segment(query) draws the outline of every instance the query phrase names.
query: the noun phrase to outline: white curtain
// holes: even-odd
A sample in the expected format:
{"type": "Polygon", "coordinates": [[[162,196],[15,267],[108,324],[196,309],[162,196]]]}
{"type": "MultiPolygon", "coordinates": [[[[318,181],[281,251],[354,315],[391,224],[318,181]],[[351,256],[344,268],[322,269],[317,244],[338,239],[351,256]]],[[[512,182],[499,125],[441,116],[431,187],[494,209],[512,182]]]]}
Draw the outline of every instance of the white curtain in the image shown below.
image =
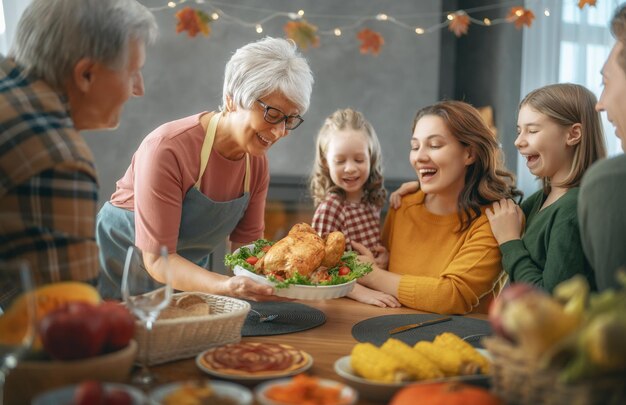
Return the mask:
{"type": "Polygon", "coordinates": [[[6,55],[7,54],[13,39],[19,18],[24,10],[30,2],[30,0],[0,0],[0,54],[6,55]]]}
{"type": "MultiPolygon", "coordinates": [[[[614,42],[609,29],[609,23],[614,11],[619,4],[619,0],[598,0],[596,8],[587,6],[582,10],[577,7],[578,1],[570,0],[526,0],[526,7],[533,11],[536,17],[531,28],[524,28],[523,39],[521,88],[522,97],[534,89],[549,84],[563,82],[571,82],[586,86],[599,97],[601,92],[601,79],[600,70],[614,42]]],[[[525,160],[520,157],[517,166],[518,186],[528,196],[540,187],[540,183],[527,169],[525,160]]],[[[613,129],[606,119],[606,115],[602,114],[609,153],[613,155],[621,151],[613,129]]]]}

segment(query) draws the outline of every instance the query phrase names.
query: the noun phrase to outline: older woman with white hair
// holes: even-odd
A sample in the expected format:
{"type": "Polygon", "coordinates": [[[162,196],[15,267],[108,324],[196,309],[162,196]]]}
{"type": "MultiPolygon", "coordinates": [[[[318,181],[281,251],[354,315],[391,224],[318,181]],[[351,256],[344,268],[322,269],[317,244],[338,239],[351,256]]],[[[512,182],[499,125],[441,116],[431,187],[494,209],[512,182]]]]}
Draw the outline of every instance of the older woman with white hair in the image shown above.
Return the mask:
{"type": "Polygon", "coordinates": [[[302,123],[302,115],[308,110],[313,81],[312,74],[307,62],[298,52],[294,43],[284,39],[269,37],[239,48],[226,65],[222,105],[219,112],[203,112],[161,125],[145,138],[134,155],[125,175],[117,182],[116,190],[98,214],[97,229],[101,265],[108,279],[119,286],[126,249],[134,244],[144,252],[143,261],[147,272],[157,281],[164,279],[157,264],[162,258],[157,254],[161,245],[168,248],[173,288],[185,291],[191,290],[255,300],[276,299],[271,287],[259,284],[246,277],[230,277],[206,270],[208,255],[228,236],[233,249],[263,237],[265,201],[269,184],[269,169],[266,154],[270,147],[302,123]]]}

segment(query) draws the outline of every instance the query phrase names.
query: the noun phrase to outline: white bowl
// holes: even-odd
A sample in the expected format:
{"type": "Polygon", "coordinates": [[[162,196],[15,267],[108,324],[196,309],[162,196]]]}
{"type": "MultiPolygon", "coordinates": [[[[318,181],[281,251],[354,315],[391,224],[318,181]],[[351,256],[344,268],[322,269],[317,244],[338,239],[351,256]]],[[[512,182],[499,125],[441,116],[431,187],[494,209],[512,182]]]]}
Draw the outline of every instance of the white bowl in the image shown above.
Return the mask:
{"type": "MultiPolygon", "coordinates": [[[[356,280],[352,280],[347,283],[327,286],[325,285],[290,285],[285,288],[275,288],[275,295],[288,298],[304,300],[322,300],[338,298],[345,296],[355,287],[356,280]]],[[[254,273],[240,266],[236,265],[233,270],[235,275],[248,277],[262,284],[273,286],[276,284],[262,276],[254,273]]]]}
{"type": "MultiPolygon", "coordinates": [[[[255,399],[262,405],[295,405],[300,403],[298,402],[293,402],[289,403],[277,402],[267,397],[267,390],[272,387],[278,385],[287,385],[293,380],[289,377],[288,379],[284,379],[269,381],[259,385],[255,390],[255,399]]],[[[320,378],[318,379],[320,386],[329,387],[338,387],[341,389],[339,402],[332,405],[352,405],[356,403],[358,399],[358,393],[352,388],[347,385],[341,383],[333,380],[320,378]]]]}
{"type": "MultiPolygon", "coordinates": [[[[466,375],[427,380],[392,383],[381,382],[369,380],[356,375],[351,366],[351,356],[345,356],[338,359],[334,364],[334,369],[337,374],[343,378],[365,398],[378,401],[387,401],[399,390],[405,386],[417,384],[426,384],[438,382],[450,382],[455,381],[471,383],[480,385],[486,384],[490,377],[489,375],[466,375]]],[[[485,349],[477,349],[480,353],[484,355],[485,349]]]]}
{"type": "MultiPolygon", "coordinates": [[[[229,382],[220,381],[214,380],[209,383],[216,395],[232,399],[237,405],[251,405],[253,400],[252,392],[247,388],[241,385],[229,382]]],[[[153,390],[150,395],[150,400],[152,405],[161,405],[167,395],[181,387],[185,382],[177,382],[160,386],[153,390]]]]}
{"type": "MultiPolygon", "coordinates": [[[[31,405],[57,405],[72,404],[74,399],[75,391],[78,385],[76,384],[48,391],[34,398],[31,405]]],[[[144,405],[147,399],[143,393],[138,389],[128,385],[113,383],[105,383],[103,384],[105,392],[115,389],[125,391],[131,396],[133,405],[144,405]]]]}

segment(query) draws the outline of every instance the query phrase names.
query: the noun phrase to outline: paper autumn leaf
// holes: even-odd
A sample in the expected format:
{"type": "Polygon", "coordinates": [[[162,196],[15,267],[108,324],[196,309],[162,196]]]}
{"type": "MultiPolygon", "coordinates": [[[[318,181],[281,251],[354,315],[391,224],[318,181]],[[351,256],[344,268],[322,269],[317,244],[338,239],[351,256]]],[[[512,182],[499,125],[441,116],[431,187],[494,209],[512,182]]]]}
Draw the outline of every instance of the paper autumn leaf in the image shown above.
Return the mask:
{"type": "Polygon", "coordinates": [[[380,33],[371,30],[366,27],[357,34],[357,38],[361,41],[360,52],[363,54],[370,53],[370,52],[374,55],[379,55],[380,49],[384,43],[384,39],[380,33]]]}
{"type": "Polygon", "coordinates": [[[534,13],[530,9],[526,9],[522,7],[512,7],[507,17],[507,21],[514,23],[515,27],[518,29],[522,28],[523,24],[529,27],[532,25],[532,21],[535,17],[534,13]]]}
{"type": "Polygon", "coordinates": [[[453,18],[450,22],[448,28],[451,31],[458,37],[462,35],[466,35],[470,24],[470,20],[468,15],[463,12],[457,12],[453,14],[453,18]]]}
{"type": "Polygon", "coordinates": [[[298,21],[291,21],[285,24],[283,28],[287,37],[295,42],[301,49],[306,50],[308,46],[315,47],[319,47],[319,37],[317,34],[318,27],[310,24],[305,20],[298,21]]]}
{"type": "Polygon", "coordinates": [[[176,13],[177,23],[176,32],[179,33],[187,31],[189,37],[195,37],[200,31],[206,36],[210,35],[210,29],[209,24],[211,20],[209,16],[202,11],[194,9],[190,7],[185,7],[176,13]]]}
{"type": "Polygon", "coordinates": [[[583,9],[585,5],[594,6],[595,8],[597,0],[579,0],[578,4],[578,8],[583,9]]]}

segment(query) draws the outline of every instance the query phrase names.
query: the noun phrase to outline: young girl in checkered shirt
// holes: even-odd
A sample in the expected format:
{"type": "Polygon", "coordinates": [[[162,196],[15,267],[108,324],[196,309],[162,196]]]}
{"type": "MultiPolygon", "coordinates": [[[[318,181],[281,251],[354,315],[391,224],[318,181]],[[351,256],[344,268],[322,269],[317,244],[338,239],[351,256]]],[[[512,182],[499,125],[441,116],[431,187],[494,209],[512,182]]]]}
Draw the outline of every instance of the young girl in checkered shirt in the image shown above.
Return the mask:
{"type": "MultiPolygon", "coordinates": [[[[334,231],[341,231],[346,237],[347,249],[351,249],[350,243],[354,241],[362,244],[376,255],[376,263],[382,267],[386,267],[388,259],[387,250],[381,245],[380,232],[380,212],[386,198],[386,191],[383,186],[381,148],[374,129],[361,113],[349,108],[336,111],[326,119],[318,134],[315,161],[310,184],[311,193],[317,208],[314,215],[312,226],[323,237],[334,231]]],[[[359,301],[383,307],[396,307],[400,305],[395,297],[357,284],[349,296],[359,301]]]]}

